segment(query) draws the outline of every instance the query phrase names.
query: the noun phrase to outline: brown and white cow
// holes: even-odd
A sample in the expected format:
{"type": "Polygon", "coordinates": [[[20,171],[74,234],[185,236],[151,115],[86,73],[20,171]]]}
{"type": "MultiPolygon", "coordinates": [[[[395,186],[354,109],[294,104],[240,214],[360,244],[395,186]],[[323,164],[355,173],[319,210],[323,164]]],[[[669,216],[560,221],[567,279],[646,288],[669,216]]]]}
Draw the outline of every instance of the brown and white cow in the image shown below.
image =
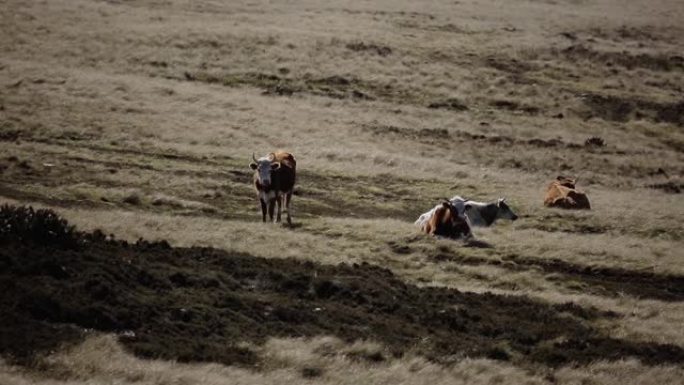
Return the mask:
{"type": "Polygon", "coordinates": [[[287,152],[281,151],[277,151],[269,154],[258,159],[253,155],[253,161],[250,165],[250,168],[255,171],[254,176],[254,185],[259,199],[262,212],[262,221],[266,223],[266,216],[268,212],[270,221],[274,221],[274,209],[277,203],[277,214],[274,222],[281,222],[281,217],[282,207],[284,204],[287,217],[287,222],[291,225],[291,202],[294,186],[296,179],[296,161],[293,155],[287,152]]]}
{"type": "MultiPolygon", "coordinates": [[[[450,203],[458,209],[459,215],[467,217],[469,224],[473,227],[486,227],[490,226],[498,219],[508,219],[514,221],[518,219],[518,215],[516,215],[508,205],[505,198],[500,198],[492,202],[480,202],[462,198],[461,196],[456,195],[450,199],[450,203]]],[[[433,209],[422,214],[414,223],[416,225],[422,228],[440,205],[436,205],[433,209]]]]}
{"type": "Polygon", "coordinates": [[[558,176],[555,180],[548,185],[544,201],[544,205],[548,207],[554,207],[568,209],[591,209],[587,194],[576,189],[576,178],[574,179],[562,176],[558,176]]]}
{"type": "Polygon", "coordinates": [[[470,226],[467,220],[463,215],[459,215],[459,211],[449,200],[445,200],[439,207],[437,207],[422,228],[425,233],[432,235],[456,239],[463,237],[467,238],[472,236],[470,226]]]}

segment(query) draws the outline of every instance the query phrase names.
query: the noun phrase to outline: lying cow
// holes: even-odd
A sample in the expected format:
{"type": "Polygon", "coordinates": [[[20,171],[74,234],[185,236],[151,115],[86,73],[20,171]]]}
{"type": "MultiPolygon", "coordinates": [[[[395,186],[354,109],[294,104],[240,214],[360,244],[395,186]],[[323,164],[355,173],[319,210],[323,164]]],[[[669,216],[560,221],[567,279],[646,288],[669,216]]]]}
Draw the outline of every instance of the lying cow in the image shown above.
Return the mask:
{"type": "Polygon", "coordinates": [[[473,226],[484,227],[490,226],[498,219],[507,219],[513,221],[517,220],[518,217],[512,210],[505,201],[505,198],[499,198],[497,201],[488,203],[467,200],[458,196],[453,196],[452,201],[458,207],[462,206],[466,216],[470,221],[473,226]]]}
{"type": "Polygon", "coordinates": [[[274,221],[274,209],[277,203],[277,214],[275,222],[281,222],[281,217],[282,207],[284,204],[287,217],[287,222],[291,225],[291,200],[296,179],[296,161],[293,155],[289,153],[281,151],[276,151],[258,159],[253,155],[253,161],[250,165],[250,169],[255,170],[254,177],[254,185],[258,195],[262,212],[262,221],[266,223],[266,215],[268,211],[270,221],[274,221]]]}
{"type": "MultiPolygon", "coordinates": [[[[505,202],[505,198],[499,198],[497,201],[488,203],[474,201],[465,199],[457,195],[450,200],[450,203],[456,207],[460,215],[466,217],[472,226],[483,227],[487,227],[491,225],[498,219],[507,219],[515,221],[518,217],[505,202]]],[[[426,222],[432,215],[432,213],[440,206],[436,206],[431,210],[423,214],[416,220],[415,224],[422,228],[426,222]]]]}
{"type": "Polygon", "coordinates": [[[466,218],[459,214],[458,210],[450,201],[446,200],[436,207],[422,228],[425,233],[435,236],[439,236],[453,239],[457,239],[463,237],[467,238],[472,236],[470,226],[466,218]]]}
{"type": "Polygon", "coordinates": [[[568,209],[591,209],[587,194],[576,189],[576,178],[574,179],[562,176],[558,176],[555,180],[548,185],[546,195],[544,201],[544,205],[548,207],[554,207],[568,209]]]}

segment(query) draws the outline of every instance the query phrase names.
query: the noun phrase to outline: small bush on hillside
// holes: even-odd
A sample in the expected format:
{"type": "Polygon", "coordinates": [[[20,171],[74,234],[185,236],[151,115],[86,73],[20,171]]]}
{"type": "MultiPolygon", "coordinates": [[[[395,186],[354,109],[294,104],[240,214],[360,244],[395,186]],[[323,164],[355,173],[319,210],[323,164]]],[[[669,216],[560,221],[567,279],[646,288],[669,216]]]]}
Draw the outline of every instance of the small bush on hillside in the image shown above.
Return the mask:
{"type": "Polygon", "coordinates": [[[53,211],[48,209],[41,209],[35,210],[31,207],[22,206],[18,207],[9,205],[4,205],[0,207],[0,242],[5,242],[11,239],[17,239],[22,242],[32,242],[44,245],[57,245],[68,248],[73,248],[77,246],[79,237],[73,226],[63,219],[53,211]]]}

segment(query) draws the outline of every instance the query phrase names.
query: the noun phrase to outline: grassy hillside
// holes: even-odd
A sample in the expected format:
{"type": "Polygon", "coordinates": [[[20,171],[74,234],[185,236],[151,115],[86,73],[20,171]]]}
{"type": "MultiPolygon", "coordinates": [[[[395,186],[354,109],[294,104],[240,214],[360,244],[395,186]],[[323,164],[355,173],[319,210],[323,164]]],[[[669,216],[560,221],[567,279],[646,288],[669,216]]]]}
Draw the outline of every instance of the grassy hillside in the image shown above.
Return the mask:
{"type": "MultiPolygon", "coordinates": [[[[384,382],[545,383],[671,383],[682,376],[680,362],[659,361],[643,347],[629,353],[616,347],[558,362],[530,359],[516,347],[536,311],[550,312],[550,327],[574,329],[623,345],[684,347],[682,291],[684,152],[684,7],[679,0],[638,1],[596,0],[568,1],[342,1],[116,1],[58,0],[49,2],[0,0],[0,203],[50,208],[86,233],[97,229],[133,244],[137,239],[168,242],[184,270],[196,247],[211,247],[216,262],[246,255],[275,270],[323,268],[333,277],[358,264],[367,275],[384,268],[378,285],[392,293],[392,285],[408,285],[412,293],[401,302],[417,301],[429,309],[450,292],[490,305],[506,302],[495,313],[510,318],[510,332],[480,346],[482,351],[450,346],[409,349],[372,328],[351,335],[323,328],[310,332],[292,330],[237,342],[259,369],[220,365],[142,360],[124,339],[87,331],[94,326],[62,318],[50,321],[76,336],[71,345],[39,349],[20,365],[13,358],[20,346],[8,345],[0,374],[13,383],[64,381],[220,382],[229,375],[249,383],[274,383],[306,377],[322,383],[384,382]],[[521,219],[475,230],[476,244],[437,240],[421,235],[411,223],[418,215],[454,193],[482,201],[505,196],[521,219]],[[261,224],[248,166],[252,153],[264,154],[278,148],[290,151],[297,157],[299,178],[293,203],[295,227],[261,224]],[[560,174],[576,176],[591,200],[592,211],[578,213],[542,207],[545,184],[560,174]],[[353,358],[358,350],[382,354],[381,363],[353,358]],[[538,310],[520,313],[517,302],[538,310]]],[[[157,352],[144,357],[232,363],[216,356],[157,352]]],[[[552,334],[546,341],[548,351],[568,349],[570,338],[552,334]]],[[[150,274],[162,274],[168,266],[152,267],[155,256],[141,251],[140,259],[150,274]]],[[[428,316],[411,324],[423,333],[437,330],[428,316]]],[[[222,287],[201,289],[209,298],[231,292],[222,287]]],[[[215,333],[211,327],[196,343],[209,345],[215,333]]],[[[190,268],[200,276],[218,265],[198,265],[190,268]]],[[[59,300],[65,292],[50,288],[44,296],[59,300]]],[[[122,327],[94,328],[100,332],[123,333],[122,327]]],[[[208,303],[198,317],[218,311],[208,303]]],[[[285,303],[298,295],[287,293],[285,303]]]]}

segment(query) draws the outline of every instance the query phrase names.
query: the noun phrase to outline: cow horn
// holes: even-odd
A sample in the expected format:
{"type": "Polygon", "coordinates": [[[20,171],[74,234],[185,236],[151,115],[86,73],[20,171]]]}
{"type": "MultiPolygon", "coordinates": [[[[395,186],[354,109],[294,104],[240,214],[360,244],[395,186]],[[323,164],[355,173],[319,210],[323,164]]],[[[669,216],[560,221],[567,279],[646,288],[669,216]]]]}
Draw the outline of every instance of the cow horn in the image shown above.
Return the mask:
{"type": "Polygon", "coordinates": [[[258,162],[255,156],[255,155],[254,151],[252,157],[254,161],[254,162],[258,162]]]}

